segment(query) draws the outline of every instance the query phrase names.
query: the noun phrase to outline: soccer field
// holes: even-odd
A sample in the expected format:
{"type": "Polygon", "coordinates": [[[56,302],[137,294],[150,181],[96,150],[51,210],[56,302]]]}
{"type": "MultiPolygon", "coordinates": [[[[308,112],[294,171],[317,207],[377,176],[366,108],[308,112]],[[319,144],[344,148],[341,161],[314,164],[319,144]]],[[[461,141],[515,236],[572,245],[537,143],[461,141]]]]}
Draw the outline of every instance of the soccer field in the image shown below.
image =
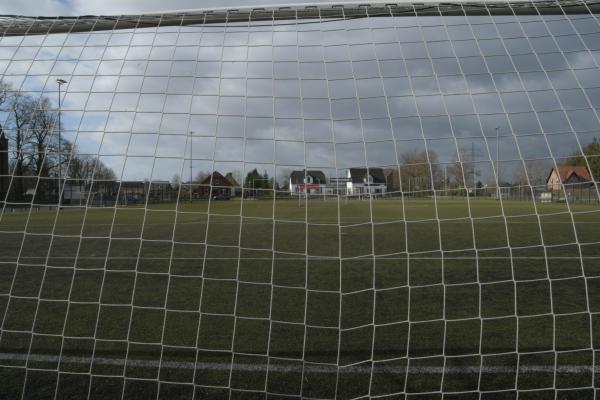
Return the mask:
{"type": "Polygon", "coordinates": [[[541,204],[484,199],[430,199],[341,200],[299,199],[206,201],[111,208],[64,208],[60,210],[2,213],[0,221],[0,399],[25,398],[91,399],[168,399],[217,398],[263,396],[264,392],[316,398],[352,398],[412,393],[435,399],[453,393],[462,398],[510,398],[519,390],[519,398],[534,399],[556,398],[553,389],[581,388],[577,398],[594,399],[595,350],[600,344],[600,216],[597,205],[541,204]]]}

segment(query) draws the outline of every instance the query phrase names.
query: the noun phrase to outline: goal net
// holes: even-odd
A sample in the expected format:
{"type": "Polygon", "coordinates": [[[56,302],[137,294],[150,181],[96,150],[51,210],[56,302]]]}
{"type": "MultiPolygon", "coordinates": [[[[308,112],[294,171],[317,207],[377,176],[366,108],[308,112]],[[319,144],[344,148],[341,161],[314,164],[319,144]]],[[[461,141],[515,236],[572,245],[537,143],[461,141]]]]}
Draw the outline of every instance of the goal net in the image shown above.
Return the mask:
{"type": "Polygon", "coordinates": [[[300,6],[101,17],[39,18],[0,16],[0,399],[404,398],[417,399],[594,399],[598,380],[596,352],[600,344],[600,118],[600,4],[594,1],[447,3],[300,6]]]}

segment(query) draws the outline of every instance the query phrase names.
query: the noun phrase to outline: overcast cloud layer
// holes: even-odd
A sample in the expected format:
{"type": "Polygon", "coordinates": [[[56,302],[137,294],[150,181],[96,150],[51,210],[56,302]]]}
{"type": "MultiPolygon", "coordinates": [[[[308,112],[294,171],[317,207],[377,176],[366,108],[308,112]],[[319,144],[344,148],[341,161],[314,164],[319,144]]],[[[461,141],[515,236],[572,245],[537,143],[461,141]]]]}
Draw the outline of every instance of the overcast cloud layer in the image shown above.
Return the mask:
{"type": "Polygon", "coordinates": [[[477,17],[469,18],[470,26],[459,18],[444,19],[429,17],[420,21],[428,26],[416,27],[416,20],[388,18],[324,22],[273,27],[258,24],[251,29],[227,30],[220,26],[185,27],[178,33],[171,28],[122,31],[43,36],[3,38],[0,48],[0,68],[4,83],[34,97],[56,98],[56,75],[66,79],[62,109],[64,136],[83,153],[98,155],[123,179],[167,179],[189,168],[185,166],[193,147],[194,170],[244,171],[259,165],[282,178],[292,169],[313,168],[327,171],[327,177],[341,174],[337,170],[358,166],[385,167],[400,165],[409,154],[434,153],[442,169],[459,159],[476,161],[482,182],[493,182],[493,163],[498,161],[503,179],[519,180],[523,159],[543,163],[542,181],[550,165],[574,154],[598,135],[600,98],[600,26],[595,18],[559,19],[511,18],[497,17],[494,24],[477,17]]]}
{"type": "MultiPolygon", "coordinates": [[[[245,7],[250,7],[260,5],[278,4],[333,3],[327,0],[279,0],[275,1],[269,0],[171,0],[167,2],[162,0],[36,0],[3,0],[0,4],[0,14],[25,15],[48,15],[111,15],[145,13],[178,10],[188,10],[202,8],[245,7]]],[[[336,1],[338,2],[349,3],[358,2],[358,0],[336,1]]]]}

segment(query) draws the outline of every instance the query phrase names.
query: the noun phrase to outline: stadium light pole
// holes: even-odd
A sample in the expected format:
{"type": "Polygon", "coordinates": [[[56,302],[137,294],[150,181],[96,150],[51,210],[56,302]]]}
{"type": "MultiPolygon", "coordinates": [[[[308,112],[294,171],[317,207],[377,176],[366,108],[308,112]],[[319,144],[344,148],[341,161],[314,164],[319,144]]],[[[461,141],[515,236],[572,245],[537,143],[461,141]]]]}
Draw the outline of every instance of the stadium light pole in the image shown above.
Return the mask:
{"type": "Polygon", "coordinates": [[[58,201],[59,207],[62,202],[61,200],[62,194],[62,159],[61,155],[62,151],[61,144],[61,86],[67,83],[65,79],[57,78],[56,82],[58,86],[58,171],[59,175],[58,196],[58,201]]]}
{"type": "Polygon", "coordinates": [[[190,187],[189,200],[191,204],[193,201],[193,193],[192,195],[193,189],[192,183],[193,179],[193,137],[194,131],[190,131],[190,187]]]}
{"type": "Polygon", "coordinates": [[[497,182],[496,199],[500,199],[500,185],[499,164],[499,127],[495,127],[496,135],[496,178],[497,182]]]}

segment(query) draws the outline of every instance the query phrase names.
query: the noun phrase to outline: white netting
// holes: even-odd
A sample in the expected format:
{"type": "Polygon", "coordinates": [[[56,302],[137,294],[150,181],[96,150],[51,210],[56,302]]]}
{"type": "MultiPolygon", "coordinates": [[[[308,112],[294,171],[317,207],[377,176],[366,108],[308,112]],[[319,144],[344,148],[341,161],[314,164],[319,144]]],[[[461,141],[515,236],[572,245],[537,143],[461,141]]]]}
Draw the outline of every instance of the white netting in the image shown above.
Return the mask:
{"type": "Polygon", "coordinates": [[[535,4],[353,6],[65,19],[0,18],[0,202],[0,398],[174,399],[227,398],[357,398],[538,399],[595,398],[600,277],[599,193],[600,155],[600,26],[595,2],[543,2],[535,4]]]}

